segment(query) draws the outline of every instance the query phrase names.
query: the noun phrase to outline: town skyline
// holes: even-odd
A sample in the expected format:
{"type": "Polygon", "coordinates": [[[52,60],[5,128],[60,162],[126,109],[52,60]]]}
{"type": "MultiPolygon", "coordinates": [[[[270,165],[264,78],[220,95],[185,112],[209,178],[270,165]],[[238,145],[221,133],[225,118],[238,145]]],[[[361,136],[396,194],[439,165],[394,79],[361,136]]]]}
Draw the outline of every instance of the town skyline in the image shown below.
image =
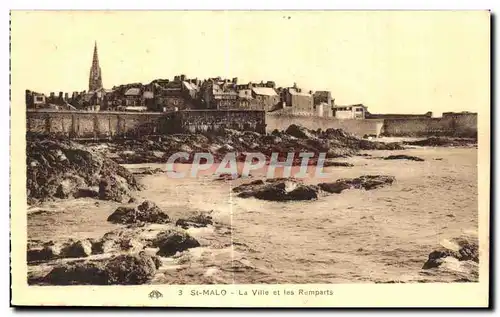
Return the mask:
{"type": "Polygon", "coordinates": [[[12,61],[12,74],[23,79],[24,88],[45,93],[52,91],[82,91],[88,89],[88,79],[94,43],[97,42],[104,89],[130,83],[147,83],[160,78],[170,79],[177,75],[184,74],[191,78],[205,79],[214,77],[231,78],[236,77],[242,83],[272,80],[280,87],[290,87],[295,83],[305,91],[330,90],[338,105],[362,103],[377,112],[421,113],[431,110],[437,115],[447,111],[477,111],[476,103],[489,102],[489,56],[483,55],[484,45],[488,45],[489,31],[474,26],[484,15],[436,14],[419,18],[417,14],[395,16],[387,20],[388,13],[365,16],[360,12],[250,12],[169,12],[147,13],[138,21],[122,22],[134,12],[94,12],[87,19],[84,12],[24,12],[14,15],[12,23],[27,24],[26,28],[38,30],[35,38],[13,36],[12,51],[31,44],[33,50],[18,54],[12,61]],[[334,31],[342,26],[352,26],[340,35],[334,31]],[[450,32],[449,23],[456,25],[455,32],[450,32]],[[37,52],[35,59],[27,53],[37,52]],[[404,18],[410,19],[413,23],[405,23],[404,18]],[[104,20],[112,26],[105,27],[104,20]]]}

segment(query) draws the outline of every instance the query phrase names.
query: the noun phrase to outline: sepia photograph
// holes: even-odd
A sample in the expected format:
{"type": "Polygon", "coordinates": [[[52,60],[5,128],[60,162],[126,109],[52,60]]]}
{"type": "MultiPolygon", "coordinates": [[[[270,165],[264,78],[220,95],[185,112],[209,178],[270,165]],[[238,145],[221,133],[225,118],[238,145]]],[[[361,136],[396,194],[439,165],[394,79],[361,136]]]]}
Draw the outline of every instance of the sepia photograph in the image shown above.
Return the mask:
{"type": "MultiPolygon", "coordinates": [[[[428,293],[434,286],[458,291],[454,303],[488,305],[489,255],[490,95],[490,12],[481,11],[11,11],[11,139],[11,200],[11,255],[13,296],[22,305],[73,305],[64,301],[64,292],[85,305],[105,305],[99,291],[114,293],[116,305],[128,305],[119,299],[139,292],[143,305],[197,306],[201,296],[205,305],[234,306],[261,298],[301,305],[341,305],[342,286],[353,296],[364,287],[381,296],[400,286],[415,287],[438,305],[447,292],[428,293]]],[[[404,305],[394,297],[379,301],[390,306],[404,305]]]]}

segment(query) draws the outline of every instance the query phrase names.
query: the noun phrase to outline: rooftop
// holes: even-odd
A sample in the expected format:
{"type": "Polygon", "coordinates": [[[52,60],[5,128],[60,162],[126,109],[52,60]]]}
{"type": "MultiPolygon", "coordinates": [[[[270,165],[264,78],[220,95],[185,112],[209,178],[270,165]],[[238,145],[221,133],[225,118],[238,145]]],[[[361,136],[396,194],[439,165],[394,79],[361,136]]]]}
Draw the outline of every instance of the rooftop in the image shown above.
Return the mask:
{"type": "Polygon", "coordinates": [[[140,95],[140,89],[138,88],[129,88],[125,93],[125,95],[140,95]]]}
{"type": "Polygon", "coordinates": [[[253,92],[258,95],[273,96],[277,96],[277,95],[276,91],[272,88],[266,87],[256,87],[252,88],[253,92]]]}

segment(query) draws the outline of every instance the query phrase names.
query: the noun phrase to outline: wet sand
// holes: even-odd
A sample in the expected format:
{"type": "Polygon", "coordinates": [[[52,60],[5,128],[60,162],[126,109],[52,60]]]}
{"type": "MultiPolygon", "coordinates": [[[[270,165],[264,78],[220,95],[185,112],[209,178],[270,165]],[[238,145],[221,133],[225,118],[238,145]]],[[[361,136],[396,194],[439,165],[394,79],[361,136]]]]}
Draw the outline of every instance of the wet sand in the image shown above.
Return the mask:
{"type": "MultiPolygon", "coordinates": [[[[263,177],[262,173],[252,172],[252,178],[229,181],[216,181],[210,174],[200,178],[169,179],[165,173],[137,176],[147,189],[137,193],[140,198],[152,200],[175,220],[198,211],[210,212],[216,223],[213,227],[189,230],[203,246],[188,251],[176,257],[163,259],[163,265],[152,283],[183,284],[226,283],[360,283],[383,282],[448,282],[457,280],[467,269],[457,265],[455,274],[421,271],[429,253],[442,241],[459,235],[465,231],[477,231],[478,222],[477,197],[477,148],[416,148],[402,151],[367,151],[372,157],[359,156],[338,160],[351,163],[355,167],[329,167],[325,169],[333,180],[371,174],[393,175],[397,181],[391,186],[369,191],[350,190],[320,198],[316,201],[290,202],[271,202],[239,198],[231,192],[231,188],[248,181],[263,177]],[[400,160],[390,161],[375,158],[393,154],[406,154],[424,158],[424,162],[400,160]]],[[[45,203],[28,214],[28,239],[61,241],[70,238],[99,238],[105,233],[120,226],[109,223],[105,219],[121,204],[87,198],[45,203]]],[[[325,181],[308,178],[306,182],[314,183],[325,181]]],[[[163,164],[146,164],[150,166],[164,168],[163,164]]],[[[126,166],[134,169],[142,166],[126,166]]]]}

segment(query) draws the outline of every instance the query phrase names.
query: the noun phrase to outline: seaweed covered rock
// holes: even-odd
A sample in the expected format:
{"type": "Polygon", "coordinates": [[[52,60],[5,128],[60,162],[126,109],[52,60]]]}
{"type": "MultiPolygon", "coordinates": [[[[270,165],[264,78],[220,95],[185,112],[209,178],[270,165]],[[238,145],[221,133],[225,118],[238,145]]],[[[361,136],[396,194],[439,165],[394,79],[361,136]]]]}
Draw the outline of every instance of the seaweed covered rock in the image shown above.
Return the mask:
{"type": "Polygon", "coordinates": [[[92,242],[89,240],[80,240],[76,241],[70,240],[68,242],[62,243],[55,243],[51,241],[43,244],[43,245],[27,249],[27,259],[28,263],[33,262],[41,262],[48,261],[60,258],[74,258],[87,257],[91,255],[93,250],[92,242]]]}
{"type": "Polygon", "coordinates": [[[66,263],[58,266],[51,270],[43,279],[43,283],[54,285],[137,285],[149,282],[153,277],[161,265],[161,261],[155,256],[151,256],[142,252],[135,255],[126,254],[113,257],[109,259],[70,263],[66,263]]]}
{"type": "Polygon", "coordinates": [[[292,124],[286,129],[285,133],[294,137],[307,139],[308,138],[314,138],[314,133],[310,130],[302,126],[294,124],[292,124]]]}
{"type": "Polygon", "coordinates": [[[141,188],[134,177],[128,170],[111,160],[98,153],[77,143],[64,139],[58,139],[53,137],[28,134],[26,150],[27,157],[26,161],[27,169],[27,189],[28,203],[32,204],[57,197],[62,198],[71,198],[78,194],[80,189],[98,186],[102,177],[107,175],[117,177],[123,180],[123,185],[129,190],[137,190],[141,188]]]}
{"type": "Polygon", "coordinates": [[[59,257],[60,253],[60,248],[53,248],[47,246],[43,247],[28,248],[27,253],[27,261],[28,263],[37,262],[47,261],[55,259],[59,257]]]}
{"type": "Polygon", "coordinates": [[[101,178],[99,182],[99,199],[104,200],[110,200],[123,203],[128,202],[131,197],[131,192],[125,179],[117,175],[106,175],[101,178]]]}
{"type": "Polygon", "coordinates": [[[92,253],[92,242],[89,240],[79,240],[75,242],[71,241],[61,250],[60,257],[67,258],[73,258],[86,257],[91,255],[92,253]]]}
{"type": "Polygon", "coordinates": [[[157,269],[157,262],[150,256],[149,256],[142,253],[138,255],[120,255],[109,260],[106,264],[104,269],[107,280],[105,281],[110,285],[136,285],[143,284],[151,280],[155,274],[157,269]]]}
{"type": "Polygon", "coordinates": [[[265,181],[257,180],[247,184],[243,184],[233,189],[233,191],[238,192],[238,197],[243,198],[255,197],[255,198],[263,200],[276,201],[311,200],[319,198],[317,194],[318,190],[317,186],[305,185],[300,181],[292,178],[287,179],[281,178],[276,179],[269,179],[265,181]]]}
{"type": "Polygon", "coordinates": [[[120,253],[124,252],[129,253],[136,253],[140,252],[144,249],[148,242],[146,241],[140,236],[141,232],[140,230],[125,228],[119,228],[104,234],[102,238],[94,242],[92,246],[92,254],[113,253],[120,253]]]}
{"type": "Polygon", "coordinates": [[[346,162],[342,162],[336,161],[327,160],[323,163],[323,167],[352,167],[355,166],[351,163],[346,162]]]}
{"type": "Polygon", "coordinates": [[[130,224],[138,222],[157,223],[169,223],[170,219],[167,213],[162,210],[154,203],[150,201],[146,200],[136,207],[135,208],[129,207],[119,207],[108,217],[107,221],[115,223],[126,224],[130,224]]]}
{"type": "Polygon", "coordinates": [[[56,190],[55,197],[64,199],[72,197],[78,195],[79,191],[84,189],[83,188],[87,185],[82,177],[75,175],[68,174],[64,178],[59,185],[56,190]]]}
{"type": "Polygon", "coordinates": [[[162,232],[157,235],[152,244],[159,249],[156,255],[165,256],[172,256],[177,252],[181,252],[190,248],[200,247],[200,243],[194,238],[185,231],[181,229],[169,229],[162,232]]]}
{"type": "Polygon", "coordinates": [[[391,155],[384,158],[386,160],[404,160],[421,161],[425,161],[425,160],[419,157],[407,155],[391,155]]]}
{"type": "Polygon", "coordinates": [[[408,141],[404,143],[408,145],[419,146],[441,147],[462,146],[466,146],[477,145],[477,135],[473,138],[460,138],[438,137],[431,137],[423,140],[413,141],[408,141]]]}
{"type": "Polygon", "coordinates": [[[89,262],[79,263],[81,262],[64,264],[58,266],[54,268],[43,278],[43,282],[52,285],[104,285],[108,284],[107,281],[106,272],[104,268],[105,264],[101,262],[89,262]]]}
{"type": "Polygon", "coordinates": [[[395,177],[391,176],[383,175],[364,175],[359,177],[350,179],[346,178],[344,179],[340,179],[334,182],[328,183],[321,183],[317,186],[322,190],[329,193],[340,193],[344,190],[349,189],[361,189],[370,190],[390,185],[395,181],[395,177]]]}

